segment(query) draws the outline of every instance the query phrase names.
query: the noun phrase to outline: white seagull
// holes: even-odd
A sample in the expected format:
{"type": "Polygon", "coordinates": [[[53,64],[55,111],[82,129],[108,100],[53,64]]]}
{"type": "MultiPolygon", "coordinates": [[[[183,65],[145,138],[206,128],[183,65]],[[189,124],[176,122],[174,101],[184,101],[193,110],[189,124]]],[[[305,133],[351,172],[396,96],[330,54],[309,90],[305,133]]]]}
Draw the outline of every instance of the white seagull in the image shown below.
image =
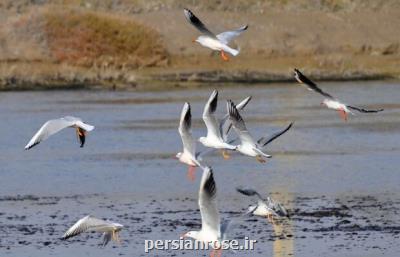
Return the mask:
{"type": "Polygon", "coordinates": [[[288,131],[292,126],[293,122],[288,125],[285,129],[274,134],[269,137],[262,137],[256,142],[248,131],[246,127],[245,123],[238,111],[233,102],[229,100],[227,103],[227,108],[233,127],[235,131],[238,135],[241,142],[237,147],[236,150],[245,155],[257,158],[255,159],[261,163],[267,162],[263,157],[267,158],[271,158],[273,156],[263,153],[267,145],[288,131]]]}
{"type": "Polygon", "coordinates": [[[357,111],[361,113],[375,113],[383,111],[385,109],[372,109],[370,110],[358,107],[345,104],[340,101],[329,94],[325,92],[321,89],[312,81],[304,75],[297,69],[294,69],[294,75],[296,80],[301,84],[306,85],[309,90],[316,92],[322,95],[325,99],[321,103],[321,105],[325,105],[327,108],[332,109],[338,111],[341,118],[345,121],[347,121],[348,112],[353,115],[355,114],[351,110],[357,111]]]}
{"type": "Polygon", "coordinates": [[[273,217],[281,218],[285,217],[288,218],[290,217],[288,212],[284,206],[270,197],[267,197],[267,199],[265,202],[264,200],[258,192],[252,189],[243,189],[237,188],[237,191],[242,194],[248,196],[257,196],[258,200],[256,205],[253,205],[249,207],[247,213],[250,213],[254,215],[259,216],[266,217],[272,224],[274,221],[273,217]]]}
{"type": "Polygon", "coordinates": [[[25,147],[25,151],[31,148],[50,137],[51,135],[55,134],[65,128],[71,127],[76,129],[76,133],[79,139],[80,143],[80,147],[83,147],[85,142],[86,134],[88,131],[92,131],[94,128],[94,126],[85,123],[79,118],[74,117],[70,116],[67,116],[62,118],[50,120],[45,123],[32,138],[29,142],[25,147]]]}
{"type": "Polygon", "coordinates": [[[213,34],[189,9],[184,9],[184,13],[187,20],[203,34],[193,41],[200,43],[202,46],[207,47],[213,50],[220,51],[221,57],[224,61],[228,61],[229,59],[225,52],[229,53],[233,56],[239,55],[239,49],[234,49],[228,46],[229,42],[236,37],[240,35],[244,31],[248,29],[248,25],[243,26],[235,30],[223,32],[217,35],[213,34]]]}
{"type": "Polygon", "coordinates": [[[198,160],[200,154],[196,153],[196,142],[192,136],[191,127],[191,109],[190,104],[186,102],[183,107],[181,114],[179,126],[178,130],[182,140],[183,148],[183,152],[176,153],[176,158],[181,162],[188,165],[188,177],[192,182],[195,178],[195,174],[194,174],[196,167],[201,166],[198,160]]]}
{"type": "Polygon", "coordinates": [[[88,215],[78,221],[70,228],[67,231],[63,236],[62,239],[67,239],[85,232],[94,231],[103,233],[103,240],[102,245],[105,246],[111,239],[119,244],[120,244],[119,233],[124,226],[120,224],[109,221],[96,218],[92,216],[88,215]]]}
{"type": "Polygon", "coordinates": [[[200,183],[199,198],[198,202],[200,209],[202,224],[200,231],[190,231],[186,233],[181,237],[185,238],[188,237],[206,244],[210,245],[213,249],[210,255],[212,257],[217,253],[217,257],[221,255],[221,241],[226,239],[226,233],[229,227],[230,222],[226,222],[223,224],[221,224],[216,199],[216,192],[217,190],[215,181],[213,176],[213,172],[210,167],[206,167],[203,172],[202,178],[200,183]]]}
{"type": "MultiPolygon", "coordinates": [[[[236,146],[229,144],[232,142],[227,142],[227,135],[231,127],[229,119],[225,116],[220,123],[215,116],[215,112],[217,108],[218,98],[218,91],[214,90],[204,108],[203,115],[203,119],[207,128],[207,137],[200,137],[199,140],[204,146],[216,149],[222,149],[222,154],[225,159],[229,159],[229,153],[225,150],[236,150],[236,146]]],[[[241,109],[243,109],[251,99],[251,97],[247,97],[237,106],[241,109]]]]}

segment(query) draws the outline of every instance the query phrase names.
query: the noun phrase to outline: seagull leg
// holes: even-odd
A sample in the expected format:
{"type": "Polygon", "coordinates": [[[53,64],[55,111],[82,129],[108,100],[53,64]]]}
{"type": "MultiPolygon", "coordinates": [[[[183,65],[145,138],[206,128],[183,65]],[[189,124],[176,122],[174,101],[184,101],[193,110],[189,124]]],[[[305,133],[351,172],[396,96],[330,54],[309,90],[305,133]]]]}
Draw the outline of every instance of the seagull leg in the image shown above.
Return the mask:
{"type": "Polygon", "coordinates": [[[226,160],[230,159],[230,156],[227,150],[221,150],[222,155],[225,160],[226,160]]]}
{"type": "Polygon", "coordinates": [[[217,251],[217,257],[221,257],[222,255],[222,248],[219,248],[217,251]]]}
{"type": "Polygon", "coordinates": [[[347,114],[343,109],[339,109],[338,111],[339,115],[342,119],[342,120],[347,121],[347,114]]]}
{"type": "Polygon", "coordinates": [[[225,61],[229,61],[229,58],[223,50],[221,50],[220,54],[221,52],[221,58],[225,61]]]}
{"type": "Polygon", "coordinates": [[[195,173],[196,167],[194,166],[189,165],[188,170],[187,176],[189,180],[190,181],[194,181],[195,179],[195,173]]]}
{"type": "Polygon", "coordinates": [[[215,255],[215,250],[213,250],[215,249],[211,250],[210,255],[210,257],[214,257],[215,255]]]}
{"type": "Polygon", "coordinates": [[[256,158],[257,161],[261,163],[265,163],[267,161],[264,159],[259,155],[257,155],[256,158]]]}

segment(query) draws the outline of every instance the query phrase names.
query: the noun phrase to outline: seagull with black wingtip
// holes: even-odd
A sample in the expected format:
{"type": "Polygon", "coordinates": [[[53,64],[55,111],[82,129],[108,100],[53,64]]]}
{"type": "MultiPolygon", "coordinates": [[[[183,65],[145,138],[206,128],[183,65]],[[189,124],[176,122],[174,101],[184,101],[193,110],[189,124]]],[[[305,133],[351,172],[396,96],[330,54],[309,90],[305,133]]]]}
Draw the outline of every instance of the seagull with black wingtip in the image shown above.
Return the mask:
{"type": "Polygon", "coordinates": [[[321,105],[325,105],[327,108],[332,109],[338,111],[341,118],[346,122],[348,118],[348,113],[355,115],[351,110],[360,112],[361,113],[375,113],[383,111],[385,109],[366,109],[350,105],[345,104],[341,102],[337,99],[331,95],[327,93],[320,88],[312,81],[303,74],[297,69],[294,69],[294,75],[296,80],[301,84],[306,85],[309,90],[313,91],[318,93],[324,97],[324,99],[321,103],[321,105]]]}
{"type": "Polygon", "coordinates": [[[217,189],[213,173],[212,167],[205,167],[203,171],[198,197],[198,204],[200,208],[201,220],[201,229],[198,231],[190,231],[182,235],[183,239],[187,237],[211,246],[213,249],[210,254],[210,257],[218,256],[220,257],[222,252],[221,242],[226,239],[227,233],[231,228],[232,219],[221,222],[217,205],[216,197],[217,189]]]}
{"type": "Polygon", "coordinates": [[[237,151],[247,156],[255,157],[257,161],[261,163],[265,163],[267,161],[263,158],[271,158],[272,156],[264,152],[267,145],[288,131],[292,126],[293,122],[289,124],[286,128],[268,137],[262,137],[256,142],[251,135],[247,129],[244,121],[234,104],[231,100],[227,100],[227,108],[233,127],[239,138],[241,143],[236,147],[236,151],[237,151]]]}
{"type": "Polygon", "coordinates": [[[274,217],[280,218],[284,217],[288,218],[290,217],[288,212],[284,206],[270,197],[267,197],[266,201],[262,197],[258,192],[252,189],[245,189],[237,188],[236,190],[240,193],[246,196],[256,196],[257,198],[257,204],[255,205],[249,206],[248,209],[247,213],[250,213],[254,215],[259,216],[265,217],[267,218],[269,222],[274,223],[274,217]]]}
{"type": "Polygon", "coordinates": [[[207,28],[189,9],[184,9],[184,13],[187,20],[203,34],[193,41],[199,43],[203,46],[211,49],[220,52],[221,57],[224,61],[228,61],[229,57],[225,54],[228,53],[236,57],[239,53],[239,49],[234,49],[228,46],[229,42],[238,36],[248,28],[248,25],[243,26],[235,30],[223,32],[216,35],[207,28]]]}

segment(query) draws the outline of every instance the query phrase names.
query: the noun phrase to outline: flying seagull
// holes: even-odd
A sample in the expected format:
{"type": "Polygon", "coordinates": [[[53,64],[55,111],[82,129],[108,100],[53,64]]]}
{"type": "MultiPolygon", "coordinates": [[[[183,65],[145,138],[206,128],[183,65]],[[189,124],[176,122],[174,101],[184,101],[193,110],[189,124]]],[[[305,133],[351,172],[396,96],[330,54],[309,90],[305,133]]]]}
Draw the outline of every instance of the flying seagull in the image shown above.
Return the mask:
{"type": "Polygon", "coordinates": [[[288,212],[284,207],[284,206],[270,197],[267,197],[267,200],[265,201],[260,194],[256,191],[252,189],[245,189],[237,188],[237,191],[242,194],[248,196],[256,196],[257,198],[257,204],[252,206],[248,207],[248,213],[258,216],[266,217],[272,224],[274,222],[273,217],[281,218],[284,217],[288,218],[290,217],[288,212]]]}
{"type": "Polygon", "coordinates": [[[361,113],[375,113],[383,111],[385,109],[366,109],[358,107],[345,104],[341,102],[337,99],[331,95],[327,93],[320,88],[312,81],[299,71],[298,69],[294,69],[294,75],[296,80],[301,84],[306,85],[309,90],[313,91],[318,93],[324,97],[324,99],[321,104],[326,106],[327,108],[332,109],[338,111],[341,118],[345,121],[347,121],[348,113],[355,115],[351,110],[357,111],[361,113]]]}
{"type": "Polygon", "coordinates": [[[225,142],[223,137],[220,124],[215,116],[215,112],[217,108],[218,98],[218,91],[214,90],[211,95],[204,108],[203,115],[203,119],[207,128],[207,137],[200,137],[199,140],[204,146],[217,149],[221,149],[223,157],[228,160],[229,156],[226,150],[235,150],[236,146],[229,144],[225,142]]]}
{"type": "Polygon", "coordinates": [[[209,245],[213,247],[213,250],[210,255],[212,257],[216,254],[220,256],[222,250],[220,246],[221,240],[225,240],[226,234],[229,228],[229,222],[225,222],[221,225],[216,199],[216,195],[217,189],[212,170],[210,167],[206,167],[203,172],[202,178],[200,183],[199,198],[198,202],[200,209],[202,225],[200,231],[190,231],[186,233],[181,237],[185,238],[188,237],[201,242],[209,245]]]}
{"type": "Polygon", "coordinates": [[[188,165],[188,178],[193,181],[195,179],[194,174],[196,167],[200,166],[198,159],[199,154],[196,154],[196,142],[192,136],[191,127],[192,120],[190,104],[186,102],[183,107],[181,114],[179,126],[178,130],[181,137],[182,142],[183,146],[183,152],[176,153],[176,158],[181,162],[188,165]]]}
{"type": "Polygon", "coordinates": [[[269,137],[262,137],[256,142],[248,131],[246,127],[245,123],[243,119],[232,101],[228,100],[227,103],[227,109],[235,131],[238,135],[241,142],[240,145],[238,145],[236,150],[245,155],[256,158],[256,160],[262,163],[266,162],[264,158],[270,158],[273,156],[263,153],[267,145],[288,131],[292,126],[293,122],[288,125],[285,129],[274,134],[269,137]]]}
{"type": "Polygon", "coordinates": [[[202,46],[210,48],[216,51],[220,51],[221,57],[224,61],[228,61],[229,59],[225,52],[232,54],[230,55],[234,56],[239,55],[239,49],[234,49],[228,46],[229,42],[238,36],[248,28],[248,25],[243,26],[235,30],[223,32],[217,35],[216,35],[207,28],[189,9],[184,9],[184,13],[187,20],[203,34],[193,41],[200,43],[202,46]]]}
{"type": "Polygon", "coordinates": [[[120,244],[119,233],[123,227],[121,224],[96,218],[92,216],[88,215],[78,221],[70,228],[67,231],[63,236],[62,239],[67,239],[75,236],[85,232],[94,231],[103,233],[103,240],[102,245],[104,246],[111,240],[112,240],[120,244]]]}
{"type": "Polygon", "coordinates": [[[74,117],[70,116],[67,116],[62,118],[50,120],[45,123],[32,138],[29,142],[25,147],[25,151],[31,148],[50,137],[51,135],[55,134],[65,128],[71,127],[76,129],[76,133],[79,139],[80,143],[80,147],[83,147],[85,143],[86,133],[93,130],[94,126],[85,123],[79,118],[74,117]]]}

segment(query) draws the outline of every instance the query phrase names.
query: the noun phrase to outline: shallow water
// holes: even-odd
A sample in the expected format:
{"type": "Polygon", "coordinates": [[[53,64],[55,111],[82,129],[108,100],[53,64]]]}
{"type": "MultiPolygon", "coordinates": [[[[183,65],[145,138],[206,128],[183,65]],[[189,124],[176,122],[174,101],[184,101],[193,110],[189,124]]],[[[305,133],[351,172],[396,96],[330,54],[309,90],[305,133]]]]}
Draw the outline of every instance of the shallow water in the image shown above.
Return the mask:
{"type": "MultiPolygon", "coordinates": [[[[177,125],[183,102],[188,101],[192,104],[193,132],[196,137],[206,134],[201,120],[202,108],[213,89],[203,88],[189,90],[158,92],[51,91],[45,92],[9,92],[0,94],[0,112],[2,119],[0,143],[1,154],[0,221],[0,251],[10,256],[144,256],[144,239],[177,239],[182,233],[199,227],[200,220],[197,203],[197,196],[200,171],[195,182],[186,180],[186,167],[171,158],[181,147],[177,125]],[[99,247],[100,235],[92,233],[82,235],[67,241],[58,240],[66,229],[78,219],[87,214],[110,219],[126,225],[121,235],[123,241],[121,247],[112,243],[104,248],[99,247]],[[80,149],[72,129],[67,129],[28,151],[22,150],[30,138],[45,121],[66,115],[78,116],[97,128],[89,135],[84,148],[80,149]]],[[[231,99],[237,102],[248,95],[254,96],[243,115],[252,134],[257,137],[279,130],[291,121],[295,121],[293,129],[270,145],[269,152],[274,157],[265,164],[261,164],[252,159],[234,154],[230,160],[224,161],[218,152],[205,159],[214,169],[218,190],[218,199],[222,218],[230,218],[244,211],[252,201],[234,192],[237,186],[253,187],[264,195],[271,194],[287,205],[293,215],[291,220],[272,226],[265,219],[249,217],[233,231],[232,237],[241,238],[247,236],[258,241],[254,252],[246,253],[241,252],[228,255],[275,256],[398,256],[400,192],[399,180],[400,126],[399,82],[355,82],[351,83],[322,83],[324,88],[346,102],[370,108],[384,107],[385,111],[379,114],[362,114],[350,117],[349,122],[343,122],[335,112],[320,107],[320,97],[294,84],[275,84],[251,86],[221,87],[218,113],[222,116],[225,111],[225,99],[231,99]]],[[[173,251],[152,251],[151,256],[206,256],[209,252],[173,251]]]]}

